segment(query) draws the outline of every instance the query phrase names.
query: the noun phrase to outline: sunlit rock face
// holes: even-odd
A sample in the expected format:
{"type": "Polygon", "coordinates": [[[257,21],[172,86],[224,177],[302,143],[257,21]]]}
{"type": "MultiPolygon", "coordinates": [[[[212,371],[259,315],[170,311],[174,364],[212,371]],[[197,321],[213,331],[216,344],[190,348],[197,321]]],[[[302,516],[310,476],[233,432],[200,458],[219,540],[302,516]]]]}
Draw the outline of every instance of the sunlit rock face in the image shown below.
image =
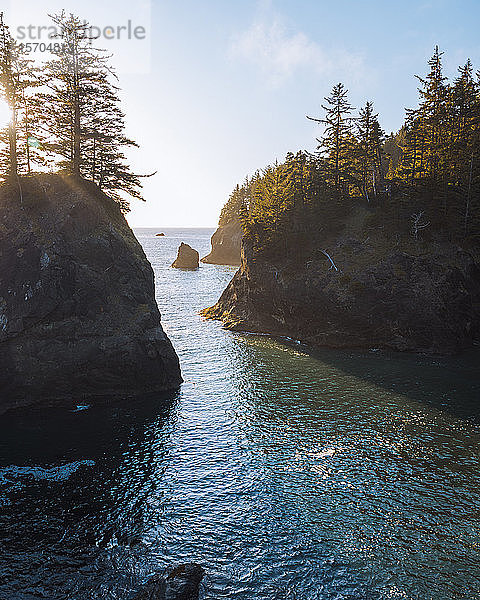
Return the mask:
{"type": "Polygon", "coordinates": [[[179,247],[176,259],[173,263],[171,267],[176,268],[190,270],[196,270],[199,266],[199,253],[189,245],[182,242],[179,247]]]}
{"type": "MultiPolygon", "coordinates": [[[[260,249],[247,238],[243,241],[241,266],[215,306],[203,311],[205,317],[223,320],[226,327],[234,330],[263,332],[290,337],[318,347],[349,348],[377,348],[445,354],[451,354],[472,346],[480,337],[480,264],[478,252],[445,241],[419,245],[411,240],[398,243],[380,233],[367,232],[360,226],[355,230],[340,227],[333,233],[326,227],[314,237],[299,236],[295,246],[285,249],[281,243],[265,245],[260,249]]],[[[357,217],[360,223],[364,217],[359,209],[357,217]]]]}
{"type": "Polygon", "coordinates": [[[95,185],[56,175],[41,175],[20,180],[19,184],[3,185],[0,192],[0,410],[44,400],[108,396],[125,397],[147,392],[175,389],[181,382],[179,362],[171,343],[162,330],[159,311],[155,301],[153,270],[116,203],[99,191],[95,185]]]}
{"type": "Polygon", "coordinates": [[[237,219],[227,224],[219,227],[212,236],[211,241],[212,249],[210,253],[202,259],[203,263],[232,265],[236,266],[240,265],[241,255],[241,248],[243,232],[241,224],[237,219]]]}

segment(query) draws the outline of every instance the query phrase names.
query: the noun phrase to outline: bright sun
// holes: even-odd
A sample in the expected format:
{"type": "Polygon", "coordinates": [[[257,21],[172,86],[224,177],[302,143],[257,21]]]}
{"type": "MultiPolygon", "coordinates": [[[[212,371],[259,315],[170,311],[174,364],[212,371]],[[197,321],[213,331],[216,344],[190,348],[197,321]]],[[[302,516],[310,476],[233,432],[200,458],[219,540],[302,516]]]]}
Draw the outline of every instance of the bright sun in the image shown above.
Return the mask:
{"type": "Polygon", "coordinates": [[[4,100],[0,100],[0,128],[6,127],[8,124],[11,118],[11,112],[8,105],[4,100]]]}

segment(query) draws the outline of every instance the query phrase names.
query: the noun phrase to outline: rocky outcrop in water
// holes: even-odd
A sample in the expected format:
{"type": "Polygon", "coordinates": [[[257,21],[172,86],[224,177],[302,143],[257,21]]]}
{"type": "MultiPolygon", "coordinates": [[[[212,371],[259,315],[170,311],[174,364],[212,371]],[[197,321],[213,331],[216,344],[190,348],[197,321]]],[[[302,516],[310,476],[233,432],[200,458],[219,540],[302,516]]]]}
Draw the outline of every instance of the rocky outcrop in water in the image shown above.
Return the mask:
{"type": "Polygon", "coordinates": [[[199,253],[189,245],[182,242],[179,247],[176,259],[171,266],[175,268],[190,270],[196,270],[199,266],[199,253]]]}
{"type": "MultiPolygon", "coordinates": [[[[411,239],[396,243],[373,230],[367,233],[361,226],[352,231],[346,226],[334,234],[326,232],[314,241],[300,237],[292,249],[283,250],[281,243],[275,247],[255,248],[250,240],[244,240],[241,267],[215,306],[204,311],[206,317],[222,320],[227,328],[242,331],[264,332],[298,339],[309,345],[342,348],[378,348],[436,353],[453,353],[469,347],[480,337],[480,264],[478,252],[444,241],[420,243],[411,239]]],[[[359,211],[354,217],[360,221],[368,219],[368,213],[359,211]]]]}
{"type": "Polygon", "coordinates": [[[234,220],[227,224],[219,227],[212,236],[211,241],[212,249],[210,253],[202,259],[202,263],[231,265],[236,266],[240,265],[241,257],[241,247],[243,232],[240,221],[234,220]]]}
{"type": "Polygon", "coordinates": [[[0,412],[13,406],[54,399],[134,396],[140,393],[175,389],[181,382],[178,358],[161,325],[159,311],[155,301],[153,270],[142,249],[125,220],[118,205],[92,184],[57,175],[39,175],[21,179],[20,186],[4,184],[0,191],[0,412]]]}
{"type": "Polygon", "coordinates": [[[199,587],[204,575],[204,569],[195,563],[186,563],[174,569],[165,577],[158,575],[153,576],[147,583],[143,589],[135,596],[133,600],[197,600],[199,596],[199,587]]]}

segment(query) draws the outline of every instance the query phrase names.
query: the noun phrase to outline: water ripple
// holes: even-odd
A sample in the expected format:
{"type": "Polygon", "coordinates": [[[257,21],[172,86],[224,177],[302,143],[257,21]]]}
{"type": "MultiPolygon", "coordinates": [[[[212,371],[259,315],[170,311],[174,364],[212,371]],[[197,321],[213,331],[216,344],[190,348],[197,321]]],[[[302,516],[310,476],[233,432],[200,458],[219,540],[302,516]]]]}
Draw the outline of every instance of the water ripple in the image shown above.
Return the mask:
{"type": "Polygon", "coordinates": [[[128,598],[148,576],[187,559],[201,563],[208,570],[201,594],[204,600],[388,600],[470,600],[480,597],[480,428],[478,422],[478,352],[458,359],[327,351],[310,354],[293,340],[275,341],[263,336],[233,334],[200,318],[197,311],[215,301],[234,273],[231,267],[204,265],[196,272],[169,269],[181,240],[207,254],[210,232],[165,230],[166,238],[155,238],[156,229],[137,232],[155,270],[158,301],[166,329],[180,355],[185,383],[178,395],[79,409],[48,408],[7,414],[0,424],[0,598],[23,600],[46,598],[83,600],[128,598]],[[12,465],[29,465],[19,474],[12,465]]]}

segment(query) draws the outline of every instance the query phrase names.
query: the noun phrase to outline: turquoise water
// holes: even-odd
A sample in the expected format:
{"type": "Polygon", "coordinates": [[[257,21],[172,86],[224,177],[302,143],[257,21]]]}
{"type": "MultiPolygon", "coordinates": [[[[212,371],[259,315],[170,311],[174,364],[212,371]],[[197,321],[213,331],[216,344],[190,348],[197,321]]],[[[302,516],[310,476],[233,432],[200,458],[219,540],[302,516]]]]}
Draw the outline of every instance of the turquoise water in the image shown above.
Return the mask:
{"type": "Polygon", "coordinates": [[[312,355],[293,341],[276,341],[264,336],[240,335],[224,331],[217,322],[203,322],[197,311],[214,303],[234,273],[234,268],[204,264],[196,273],[169,269],[181,240],[207,254],[212,230],[165,230],[166,238],[156,238],[157,229],[135,231],[155,269],[158,300],[165,328],[179,353],[185,382],[178,394],[94,407],[74,398],[70,405],[12,412],[0,418],[0,594],[1,600],[128,598],[150,574],[186,560],[198,561],[207,571],[202,590],[203,599],[273,600],[288,599],[417,599],[448,600],[480,598],[480,443],[479,351],[456,358],[323,351],[312,355]]]}

